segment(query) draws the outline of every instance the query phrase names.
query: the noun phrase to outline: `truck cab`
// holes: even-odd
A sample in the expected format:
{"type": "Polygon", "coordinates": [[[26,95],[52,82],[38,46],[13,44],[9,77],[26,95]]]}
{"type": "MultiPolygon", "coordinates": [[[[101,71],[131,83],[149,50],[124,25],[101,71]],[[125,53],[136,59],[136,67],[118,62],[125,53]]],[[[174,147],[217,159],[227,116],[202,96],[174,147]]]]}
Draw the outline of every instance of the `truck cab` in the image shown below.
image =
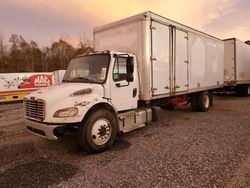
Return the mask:
{"type": "Polygon", "coordinates": [[[133,54],[118,52],[105,51],[86,55],[79,56],[71,60],[64,76],[62,84],[42,89],[27,95],[24,100],[24,113],[27,129],[31,132],[49,139],[56,140],[66,132],[74,130],[78,131],[78,139],[79,143],[83,148],[93,152],[100,152],[110,147],[114,141],[116,134],[123,131],[126,132],[126,125],[131,125],[130,122],[134,119],[132,125],[128,130],[132,130],[151,120],[147,114],[151,112],[148,110],[138,111],[139,87],[139,83],[136,58],[133,54]],[[141,120],[141,115],[146,118],[141,120]],[[133,118],[136,114],[137,118],[133,118]]]}

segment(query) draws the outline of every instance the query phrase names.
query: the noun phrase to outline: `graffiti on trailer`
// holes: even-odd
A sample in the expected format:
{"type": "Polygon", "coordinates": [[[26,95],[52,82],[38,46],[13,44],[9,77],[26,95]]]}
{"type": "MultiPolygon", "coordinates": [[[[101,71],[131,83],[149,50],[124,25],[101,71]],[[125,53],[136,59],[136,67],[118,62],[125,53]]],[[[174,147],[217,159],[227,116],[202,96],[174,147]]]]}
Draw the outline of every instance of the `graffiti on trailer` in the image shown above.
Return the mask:
{"type": "Polygon", "coordinates": [[[17,87],[18,86],[24,81],[23,78],[18,77],[14,78],[11,80],[7,80],[7,78],[3,76],[0,76],[0,79],[4,81],[3,87],[7,89],[13,87],[17,87]]]}
{"type": "Polygon", "coordinates": [[[52,85],[52,75],[50,74],[28,74],[30,75],[26,75],[9,77],[8,76],[0,75],[0,90],[5,89],[9,90],[12,89],[19,89],[36,88],[47,87],[51,85],[52,85]]]}
{"type": "Polygon", "coordinates": [[[41,75],[43,76],[38,76],[34,81],[35,87],[47,87],[51,85],[51,81],[48,76],[41,75]]]}
{"type": "Polygon", "coordinates": [[[26,88],[34,88],[47,87],[51,85],[52,85],[52,75],[40,74],[35,74],[37,75],[33,75],[28,78],[22,83],[17,87],[21,89],[26,88]]]}

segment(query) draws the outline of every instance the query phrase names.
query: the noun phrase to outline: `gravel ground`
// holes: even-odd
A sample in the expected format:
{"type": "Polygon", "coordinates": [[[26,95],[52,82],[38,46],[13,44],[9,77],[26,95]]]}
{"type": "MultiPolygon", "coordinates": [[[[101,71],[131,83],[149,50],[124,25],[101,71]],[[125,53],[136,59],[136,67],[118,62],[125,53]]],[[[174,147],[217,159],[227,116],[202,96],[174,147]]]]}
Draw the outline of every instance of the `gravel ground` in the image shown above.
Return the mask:
{"type": "Polygon", "coordinates": [[[158,110],[159,120],[143,128],[121,136],[116,141],[112,149],[101,154],[93,155],[79,150],[75,141],[75,135],[66,136],[60,141],[50,141],[31,134],[26,131],[22,118],[22,103],[0,105],[0,187],[214,187],[250,187],[250,97],[246,98],[231,96],[215,96],[214,107],[208,112],[204,113],[192,112],[189,106],[172,110],[158,110]]]}

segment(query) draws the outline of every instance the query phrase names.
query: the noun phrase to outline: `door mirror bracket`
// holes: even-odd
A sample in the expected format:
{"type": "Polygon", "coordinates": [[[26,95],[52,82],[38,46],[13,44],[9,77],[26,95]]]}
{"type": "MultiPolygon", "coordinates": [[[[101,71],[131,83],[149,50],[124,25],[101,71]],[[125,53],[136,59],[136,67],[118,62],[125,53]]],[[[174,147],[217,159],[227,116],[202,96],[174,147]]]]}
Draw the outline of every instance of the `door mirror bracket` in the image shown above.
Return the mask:
{"type": "Polygon", "coordinates": [[[133,82],[134,79],[133,74],[129,73],[128,74],[126,80],[128,82],[133,82]]]}

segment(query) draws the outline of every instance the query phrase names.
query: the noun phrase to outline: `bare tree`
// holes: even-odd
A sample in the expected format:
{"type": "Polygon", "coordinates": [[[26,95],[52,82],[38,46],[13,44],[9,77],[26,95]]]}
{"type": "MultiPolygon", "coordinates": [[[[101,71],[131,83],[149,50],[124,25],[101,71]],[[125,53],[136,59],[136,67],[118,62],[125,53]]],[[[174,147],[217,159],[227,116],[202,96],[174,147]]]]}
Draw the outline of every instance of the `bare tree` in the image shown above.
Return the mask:
{"type": "Polygon", "coordinates": [[[87,54],[93,52],[93,48],[90,46],[90,42],[84,39],[84,41],[80,40],[77,48],[75,48],[69,43],[70,39],[68,35],[64,35],[64,39],[60,38],[59,40],[52,43],[50,47],[46,47],[42,49],[39,48],[37,43],[32,40],[29,42],[24,39],[22,35],[12,34],[9,39],[10,46],[9,53],[6,53],[5,47],[3,43],[3,38],[0,34],[0,68],[1,72],[44,72],[57,70],[62,69],[66,69],[71,58],[72,58],[80,54],[87,54]]]}
{"type": "Polygon", "coordinates": [[[6,66],[8,62],[7,61],[7,49],[6,47],[3,43],[3,36],[4,35],[0,34],[0,73],[2,72],[6,72],[6,67],[8,66],[6,66]]]}

